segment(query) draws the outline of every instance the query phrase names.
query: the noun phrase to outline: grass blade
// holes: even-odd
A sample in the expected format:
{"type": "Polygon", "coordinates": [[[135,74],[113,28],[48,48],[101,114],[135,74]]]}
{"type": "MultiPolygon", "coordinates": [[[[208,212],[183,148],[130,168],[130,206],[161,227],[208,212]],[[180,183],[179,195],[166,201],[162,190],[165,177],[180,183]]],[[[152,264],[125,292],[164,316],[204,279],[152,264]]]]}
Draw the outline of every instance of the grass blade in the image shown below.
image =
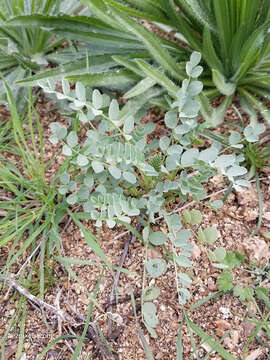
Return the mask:
{"type": "Polygon", "coordinates": [[[176,348],[177,352],[177,360],[183,360],[182,345],[182,330],[184,322],[185,321],[181,320],[178,331],[177,340],[176,348]]]}
{"type": "Polygon", "coordinates": [[[75,214],[68,210],[68,212],[74,222],[80,229],[88,245],[103,261],[110,270],[113,271],[112,266],[107,259],[104,253],[98,244],[98,243],[94,235],[87,229],[83,226],[81,222],[77,219],[75,214]]]}
{"type": "MultiPolygon", "coordinates": [[[[88,309],[86,320],[85,322],[83,331],[78,343],[75,349],[71,360],[75,360],[78,359],[80,353],[85,339],[90,322],[93,309],[94,303],[92,300],[91,302],[88,309]]],[[[104,269],[103,269],[100,275],[96,286],[94,291],[93,298],[94,299],[96,299],[97,295],[100,285],[104,272],[104,269]]]]}
{"type": "Polygon", "coordinates": [[[62,335],[64,336],[60,336],[55,339],[46,346],[44,350],[40,353],[36,359],[36,360],[40,360],[44,359],[44,357],[49,350],[56,344],[60,341],[64,339],[70,339],[79,338],[78,336],[74,335],[62,335]]]}
{"type": "Polygon", "coordinates": [[[196,333],[204,342],[208,344],[213,348],[215,348],[216,352],[224,359],[227,360],[236,360],[235,357],[234,357],[225,350],[221,345],[216,342],[211,338],[200,328],[194,323],[189,319],[187,315],[185,315],[185,320],[190,329],[196,333]]]}

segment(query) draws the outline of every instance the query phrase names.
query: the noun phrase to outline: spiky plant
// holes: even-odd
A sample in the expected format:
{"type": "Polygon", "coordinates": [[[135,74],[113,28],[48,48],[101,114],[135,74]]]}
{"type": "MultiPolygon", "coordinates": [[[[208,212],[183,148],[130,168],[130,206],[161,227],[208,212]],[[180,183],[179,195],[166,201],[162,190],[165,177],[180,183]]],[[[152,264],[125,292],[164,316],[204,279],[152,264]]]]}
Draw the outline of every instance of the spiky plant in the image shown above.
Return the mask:
{"type": "MultiPolygon", "coordinates": [[[[84,68],[79,76],[71,76],[70,80],[81,81],[89,85],[108,85],[108,80],[112,83],[138,83],[133,90],[127,93],[128,98],[142,93],[151,87],[160,84],[172,92],[176,91],[179,83],[185,75],[183,60],[186,60],[191,50],[199,51],[203,57],[205,71],[201,78],[204,85],[204,92],[201,96],[202,110],[205,117],[217,124],[223,116],[230,103],[239,95],[251,110],[254,106],[266,120],[270,122],[270,112],[260,98],[270,99],[269,75],[270,71],[270,36],[269,32],[270,12],[270,4],[268,0],[180,0],[162,0],[158,1],[148,0],[81,0],[82,4],[88,7],[91,12],[97,19],[90,18],[83,20],[77,19],[77,28],[75,23],[66,30],[71,38],[83,39],[91,43],[95,32],[104,43],[104,35],[107,31],[106,45],[117,46],[114,55],[118,55],[117,49],[127,47],[127,41],[139,50],[140,42],[145,50],[142,54],[132,52],[125,56],[114,56],[120,72],[114,74],[105,70],[96,77],[84,68]],[[175,39],[179,40],[177,43],[149,31],[134,18],[144,19],[163,30],[167,34],[175,33],[175,39]],[[207,100],[221,95],[226,96],[221,106],[217,112],[210,108],[207,100]],[[131,72],[135,75],[131,79],[131,72]]],[[[51,25],[53,19],[32,19],[28,17],[13,19],[10,24],[19,24],[23,26],[46,24],[51,25]]],[[[64,27],[64,22],[53,25],[55,32],[64,27]]],[[[159,101],[160,106],[165,102],[159,101]]],[[[50,75],[45,73],[42,77],[50,75]]]]}

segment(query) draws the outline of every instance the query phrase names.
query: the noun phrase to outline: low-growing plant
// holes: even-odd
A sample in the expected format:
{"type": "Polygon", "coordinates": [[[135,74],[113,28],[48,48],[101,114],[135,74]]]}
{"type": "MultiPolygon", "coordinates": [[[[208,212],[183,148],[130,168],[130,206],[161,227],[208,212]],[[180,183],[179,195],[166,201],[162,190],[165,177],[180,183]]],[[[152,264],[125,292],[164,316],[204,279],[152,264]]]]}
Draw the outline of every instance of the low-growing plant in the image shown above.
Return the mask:
{"type": "MultiPolygon", "coordinates": [[[[259,207],[259,217],[257,226],[254,232],[255,235],[261,227],[263,211],[263,201],[261,189],[261,184],[259,176],[259,171],[270,166],[268,161],[270,152],[270,146],[262,144],[260,137],[265,131],[266,129],[265,125],[256,121],[253,116],[250,117],[250,121],[248,125],[246,125],[238,109],[235,106],[234,108],[241,121],[241,125],[233,123],[229,124],[236,128],[229,131],[230,135],[218,134],[206,130],[201,135],[204,137],[209,138],[218,142],[240,156],[242,156],[244,160],[243,164],[249,171],[247,176],[248,180],[255,176],[258,195],[259,207]]],[[[229,194],[230,189],[226,193],[225,200],[229,194]]],[[[217,200],[219,203],[221,200],[217,200]]]]}
{"type": "MultiPolygon", "coordinates": [[[[80,228],[88,246],[97,253],[108,268],[112,270],[111,266],[104,255],[95,238],[81,223],[74,213],[68,210],[68,204],[62,200],[56,189],[56,183],[47,179],[47,168],[51,165],[52,161],[46,163],[44,153],[44,140],[38,112],[34,109],[32,90],[28,95],[28,108],[26,114],[19,113],[10,87],[5,83],[10,111],[10,121],[8,128],[14,142],[8,146],[3,145],[4,152],[0,158],[0,249],[6,257],[4,265],[0,268],[0,292],[5,284],[5,279],[9,279],[11,271],[19,287],[28,291],[31,295],[43,300],[46,292],[50,287],[59,281],[54,272],[54,266],[56,262],[60,263],[70,276],[83,285],[71,268],[70,264],[93,265],[103,267],[100,263],[95,263],[78,259],[67,259],[62,257],[62,243],[60,227],[60,223],[65,216],[74,221],[80,228]]],[[[16,358],[22,358],[25,338],[25,332],[27,320],[27,298],[16,293],[11,297],[11,302],[17,300],[17,305],[14,314],[9,320],[0,342],[2,360],[6,358],[5,354],[8,338],[16,332],[18,337],[16,358]]],[[[80,351],[90,320],[87,316],[86,329],[82,335],[74,353],[74,360],[80,351]]],[[[86,288],[85,293],[91,302],[89,309],[89,317],[93,308],[93,304],[97,304],[95,299],[96,294],[90,294],[86,288]]],[[[49,344],[38,358],[42,358],[53,345],[63,337],[61,337],[49,344]]],[[[100,283],[98,281],[97,290],[100,283]]]]}
{"type": "MultiPolygon", "coordinates": [[[[203,185],[214,174],[220,173],[227,177],[233,187],[239,190],[250,184],[243,176],[248,172],[241,164],[244,160],[244,156],[225,155],[221,144],[213,142],[211,146],[202,150],[195,148],[194,144],[205,144],[200,139],[200,133],[210,125],[197,122],[200,105],[195,97],[202,91],[202,83],[196,79],[202,70],[198,65],[201,58],[199,53],[193,53],[187,65],[187,76],[165,116],[165,123],[168,129],[168,135],[148,142],[147,135],[154,132],[155,127],[152,122],[142,126],[139,108],[132,109],[128,102],[121,109],[116,99],[112,99],[106,94],[101,95],[100,91],[87,88],[81,83],[76,83],[74,91],[66,80],[62,80],[62,91],[59,91],[54,82],[50,80],[38,82],[45,92],[55,94],[57,98],[68,103],[71,110],[68,127],[56,122],[49,124],[52,132],[50,140],[53,144],[62,143],[62,152],[66,157],[65,166],[59,174],[59,183],[58,190],[68,205],[80,204],[89,218],[93,220],[99,228],[104,221],[110,229],[118,223],[129,225],[132,217],[144,214],[144,227],[142,240],[145,246],[145,270],[143,280],[142,308],[144,323],[151,335],[156,338],[155,328],[158,322],[155,304],[151,301],[158,296],[159,289],[146,286],[148,277],[158,277],[165,273],[167,266],[167,258],[156,258],[148,260],[147,251],[149,246],[168,246],[173,250],[167,252],[175,267],[177,292],[180,304],[185,304],[189,296],[188,287],[192,281],[185,272],[179,272],[179,268],[186,268],[192,266],[189,258],[192,247],[189,241],[192,233],[188,228],[201,222],[201,213],[195,210],[184,212],[183,219],[177,214],[170,214],[168,206],[177,196],[185,199],[190,196],[199,201],[207,195],[203,185]],[[167,233],[152,230],[151,224],[155,222],[156,214],[161,214],[166,223],[167,233]]],[[[204,243],[215,241],[218,235],[215,228],[199,228],[195,235],[204,243]]]]}
{"type": "Polygon", "coordinates": [[[245,257],[239,253],[226,252],[225,248],[217,248],[214,252],[210,254],[210,258],[215,262],[213,265],[224,270],[217,280],[218,289],[227,292],[232,291],[233,295],[246,305],[248,312],[248,316],[246,320],[254,325],[254,330],[248,339],[242,351],[243,358],[246,358],[247,347],[255,339],[267,350],[267,346],[263,340],[262,335],[258,333],[262,330],[265,332],[266,338],[270,340],[270,324],[269,319],[270,313],[269,290],[267,287],[262,285],[262,281],[270,280],[269,267],[259,268],[254,264],[248,265],[245,261],[245,257]],[[232,272],[232,269],[241,265],[253,278],[253,283],[251,283],[242,278],[236,281],[232,272]],[[266,310],[266,315],[263,314],[263,311],[259,305],[259,301],[263,303],[266,310]]]}
{"type": "MultiPolygon", "coordinates": [[[[48,240],[52,226],[56,218],[60,221],[63,210],[60,205],[57,209],[55,202],[56,202],[57,193],[53,184],[49,185],[47,181],[45,172],[48,165],[44,163],[43,140],[41,126],[39,122],[38,114],[34,110],[33,105],[31,102],[33,92],[29,92],[29,103],[26,123],[28,131],[24,131],[22,127],[23,120],[18,113],[14,97],[9,86],[5,84],[7,92],[7,97],[11,113],[11,130],[14,140],[13,149],[8,148],[4,150],[14,158],[21,157],[20,166],[6,156],[0,158],[0,173],[1,181],[0,186],[1,192],[0,207],[3,211],[5,216],[1,217],[0,224],[0,230],[1,236],[0,247],[3,247],[12,242],[12,246],[7,261],[2,271],[7,272],[12,264],[16,262],[26,249],[30,248],[34,251],[39,237],[43,238],[41,246],[42,250],[48,240]],[[19,244],[21,239],[25,239],[22,245],[15,251],[19,244]],[[37,129],[34,129],[33,118],[35,118],[37,129]],[[35,144],[38,137],[39,147],[35,144]]],[[[49,254],[43,253],[43,256],[49,260],[49,254]]]]}

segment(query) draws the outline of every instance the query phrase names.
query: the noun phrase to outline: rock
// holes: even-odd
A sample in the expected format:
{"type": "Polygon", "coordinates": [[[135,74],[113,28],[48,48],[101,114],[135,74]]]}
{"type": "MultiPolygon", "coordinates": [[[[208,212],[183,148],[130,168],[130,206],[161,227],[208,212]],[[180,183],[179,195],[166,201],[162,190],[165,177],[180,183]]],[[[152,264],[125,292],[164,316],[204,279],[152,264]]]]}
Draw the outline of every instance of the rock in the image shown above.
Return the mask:
{"type": "Polygon", "coordinates": [[[201,249],[194,243],[192,243],[193,247],[192,251],[191,252],[192,258],[197,259],[199,259],[201,256],[201,249]]]}
{"type": "Polygon", "coordinates": [[[232,318],[232,314],[230,310],[230,308],[221,306],[219,309],[220,313],[222,313],[222,314],[224,318],[225,319],[232,318]]]}
{"type": "Polygon", "coordinates": [[[267,263],[268,263],[270,256],[270,250],[268,245],[265,241],[258,237],[254,236],[246,239],[242,242],[241,247],[241,249],[237,249],[241,252],[244,252],[248,258],[250,262],[254,262],[257,266],[261,266],[267,263]]]}
{"type": "Polygon", "coordinates": [[[243,321],[242,323],[242,327],[244,332],[244,336],[247,338],[251,336],[252,335],[255,328],[256,328],[256,324],[253,323],[249,321],[243,321]]]}
{"type": "Polygon", "coordinates": [[[264,353],[262,349],[260,348],[259,348],[255,350],[250,353],[246,358],[246,360],[255,360],[257,359],[264,353]]]}
{"type": "Polygon", "coordinates": [[[239,205],[253,205],[257,206],[258,204],[258,195],[256,190],[254,187],[250,187],[243,191],[239,192],[236,193],[237,201],[239,205]]]}
{"type": "Polygon", "coordinates": [[[216,284],[216,283],[212,277],[208,278],[208,279],[207,283],[209,290],[213,291],[217,291],[218,289],[217,285],[216,284]]]}

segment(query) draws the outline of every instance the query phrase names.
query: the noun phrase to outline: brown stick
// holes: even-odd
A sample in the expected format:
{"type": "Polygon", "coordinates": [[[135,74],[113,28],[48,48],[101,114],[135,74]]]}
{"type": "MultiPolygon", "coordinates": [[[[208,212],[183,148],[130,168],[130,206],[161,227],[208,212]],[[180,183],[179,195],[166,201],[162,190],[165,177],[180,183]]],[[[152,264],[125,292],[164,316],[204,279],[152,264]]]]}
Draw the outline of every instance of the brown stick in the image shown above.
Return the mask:
{"type": "MultiPolygon", "coordinates": [[[[120,276],[120,269],[118,269],[114,277],[114,280],[112,288],[110,294],[108,302],[109,304],[108,313],[112,313],[112,306],[115,301],[116,294],[116,290],[117,288],[120,276]]],[[[124,245],[124,249],[119,263],[119,268],[122,268],[126,259],[128,253],[129,247],[131,243],[135,242],[136,238],[136,236],[131,234],[130,233],[126,240],[124,245]]],[[[108,338],[111,338],[112,330],[112,319],[110,315],[108,317],[108,338]]],[[[142,226],[139,222],[136,226],[136,230],[139,232],[142,226]]]]}
{"type": "MultiPolygon", "coordinates": [[[[131,296],[130,295],[126,295],[124,296],[117,299],[117,300],[115,299],[111,302],[108,301],[103,304],[103,308],[104,308],[106,312],[110,305],[114,306],[113,305],[121,304],[127,302],[129,302],[131,300],[131,296]]],[[[138,292],[136,292],[135,291],[134,296],[135,299],[141,296],[142,295],[138,292]]]]}
{"type": "MultiPolygon", "coordinates": [[[[29,301],[38,306],[58,316],[58,318],[66,322],[75,326],[79,323],[71,316],[66,312],[60,309],[58,309],[33,295],[23,287],[15,280],[10,276],[4,276],[0,275],[0,281],[5,283],[17,291],[22,295],[26,297],[29,301]]],[[[88,333],[91,338],[96,345],[101,355],[103,360],[107,360],[112,358],[107,348],[99,337],[95,324],[90,323],[88,329],[88,333]]],[[[81,320],[85,322],[85,318],[80,314],[78,312],[74,312],[77,317],[81,320]]]]}

